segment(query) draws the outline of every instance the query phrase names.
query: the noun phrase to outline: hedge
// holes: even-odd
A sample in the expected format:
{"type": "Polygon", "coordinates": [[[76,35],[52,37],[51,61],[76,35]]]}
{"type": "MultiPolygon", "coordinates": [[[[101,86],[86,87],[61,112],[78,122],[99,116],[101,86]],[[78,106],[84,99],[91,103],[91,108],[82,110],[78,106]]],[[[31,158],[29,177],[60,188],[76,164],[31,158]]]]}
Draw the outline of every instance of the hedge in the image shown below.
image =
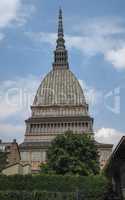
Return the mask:
{"type": "Polygon", "coordinates": [[[0,176],[0,200],[17,200],[15,199],[22,200],[26,200],[24,199],[31,200],[77,200],[76,195],[78,195],[80,200],[101,200],[105,199],[106,194],[110,185],[106,178],[100,175],[96,176],[81,177],[81,176],[75,177],[77,176],[71,176],[41,175],[31,176],[33,175],[24,176],[16,175],[14,176],[0,176]]]}
{"type": "Polygon", "coordinates": [[[84,176],[86,177],[80,176],[71,176],[51,175],[38,175],[34,176],[30,175],[23,176],[19,175],[11,176],[2,176],[4,175],[0,176],[0,191],[3,190],[24,190],[28,191],[35,190],[46,191],[44,190],[50,191],[57,192],[55,191],[66,192],[74,192],[74,190],[78,190],[87,191],[91,189],[93,192],[93,190],[97,191],[97,192],[106,190],[107,188],[108,183],[107,179],[103,176],[100,175],[96,176],[84,176]]]}
{"type": "Polygon", "coordinates": [[[7,192],[3,191],[5,192],[0,192],[0,200],[76,200],[76,198],[77,198],[75,193],[68,193],[52,192],[38,191],[40,192],[34,191],[36,192],[19,191],[12,191],[14,192],[10,191],[9,192],[5,191],[7,192]]]}

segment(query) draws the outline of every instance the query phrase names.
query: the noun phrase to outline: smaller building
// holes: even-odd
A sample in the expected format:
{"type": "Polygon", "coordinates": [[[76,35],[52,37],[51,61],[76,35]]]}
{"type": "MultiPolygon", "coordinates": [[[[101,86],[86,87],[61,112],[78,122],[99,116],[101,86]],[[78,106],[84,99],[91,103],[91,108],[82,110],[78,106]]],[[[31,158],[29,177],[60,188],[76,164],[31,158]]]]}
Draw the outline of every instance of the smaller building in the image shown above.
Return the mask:
{"type": "Polygon", "coordinates": [[[119,195],[120,199],[123,199],[123,196],[125,199],[125,136],[123,136],[113,152],[108,161],[104,169],[109,178],[113,179],[112,180],[114,191],[119,195]]]}
{"type": "Polygon", "coordinates": [[[20,163],[16,163],[11,165],[10,165],[5,168],[2,172],[2,174],[9,176],[10,175],[17,175],[15,174],[24,175],[31,174],[31,166],[28,164],[23,165],[20,163]]]}
{"type": "Polygon", "coordinates": [[[40,169],[40,165],[43,163],[46,163],[47,162],[46,158],[47,160],[47,150],[50,144],[50,142],[26,142],[28,143],[24,143],[20,144],[21,152],[21,163],[23,164],[30,163],[32,167],[32,173],[38,173],[40,169]],[[28,148],[28,152],[27,150],[28,148]]]}
{"type": "Polygon", "coordinates": [[[95,143],[97,147],[99,155],[99,157],[100,169],[102,170],[105,166],[107,162],[107,161],[111,155],[112,154],[113,144],[106,144],[100,143],[96,141],[96,143],[95,143]]]}
{"type": "Polygon", "coordinates": [[[7,165],[12,165],[12,164],[20,162],[21,156],[20,158],[20,153],[18,144],[15,139],[11,142],[2,142],[2,140],[0,140],[0,151],[8,153],[7,154],[7,165]]]}

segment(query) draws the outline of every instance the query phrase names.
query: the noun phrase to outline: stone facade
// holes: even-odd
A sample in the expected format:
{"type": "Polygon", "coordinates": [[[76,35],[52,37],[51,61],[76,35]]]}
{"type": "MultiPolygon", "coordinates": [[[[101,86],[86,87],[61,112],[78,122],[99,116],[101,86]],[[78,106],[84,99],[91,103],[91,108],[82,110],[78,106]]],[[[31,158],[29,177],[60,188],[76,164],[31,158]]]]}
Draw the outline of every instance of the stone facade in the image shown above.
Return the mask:
{"type": "Polygon", "coordinates": [[[49,145],[49,143],[43,142],[26,142],[21,145],[21,152],[22,164],[30,163],[32,167],[32,172],[36,173],[39,169],[40,164],[42,163],[46,163],[46,152],[49,145]]]}
{"type": "Polygon", "coordinates": [[[75,133],[91,133],[94,131],[92,130],[93,120],[88,116],[73,116],[73,114],[71,118],[71,116],[67,116],[47,117],[37,117],[28,119],[26,122],[27,127],[29,127],[31,128],[27,129],[25,137],[25,142],[39,142],[46,141],[50,142],[56,135],[64,133],[69,130],[71,130],[75,133]]]}
{"type": "Polygon", "coordinates": [[[112,150],[113,146],[112,144],[104,144],[96,142],[96,144],[98,149],[99,157],[100,167],[102,170],[105,166],[107,162],[107,161],[111,155],[112,154],[112,150]]]}
{"type": "Polygon", "coordinates": [[[3,170],[2,173],[3,174],[9,176],[18,174],[19,175],[26,175],[31,174],[31,166],[28,164],[23,165],[19,163],[14,163],[16,164],[10,165],[3,170]]]}

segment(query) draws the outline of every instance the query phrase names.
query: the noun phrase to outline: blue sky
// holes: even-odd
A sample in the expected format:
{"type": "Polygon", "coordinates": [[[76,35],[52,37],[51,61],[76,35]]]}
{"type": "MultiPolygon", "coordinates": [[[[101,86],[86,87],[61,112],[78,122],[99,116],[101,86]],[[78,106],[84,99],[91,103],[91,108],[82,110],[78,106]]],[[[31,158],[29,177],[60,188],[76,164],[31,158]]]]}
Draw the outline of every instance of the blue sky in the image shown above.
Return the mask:
{"type": "Polygon", "coordinates": [[[90,113],[95,119],[94,124],[95,136],[100,141],[111,143],[116,143],[125,132],[125,125],[124,121],[125,117],[125,57],[125,0],[76,0],[78,1],[65,0],[59,1],[55,0],[51,1],[47,0],[8,0],[1,0],[0,3],[0,137],[4,140],[11,140],[16,137],[19,141],[23,140],[25,129],[24,121],[30,114],[30,107],[37,88],[43,76],[52,68],[53,56],[53,51],[55,48],[55,44],[57,28],[58,9],[60,5],[63,10],[66,45],[69,52],[69,56],[70,68],[75,74],[79,80],[84,90],[87,100],[90,105],[90,113]],[[23,99],[25,93],[26,100],[23,99]]]}

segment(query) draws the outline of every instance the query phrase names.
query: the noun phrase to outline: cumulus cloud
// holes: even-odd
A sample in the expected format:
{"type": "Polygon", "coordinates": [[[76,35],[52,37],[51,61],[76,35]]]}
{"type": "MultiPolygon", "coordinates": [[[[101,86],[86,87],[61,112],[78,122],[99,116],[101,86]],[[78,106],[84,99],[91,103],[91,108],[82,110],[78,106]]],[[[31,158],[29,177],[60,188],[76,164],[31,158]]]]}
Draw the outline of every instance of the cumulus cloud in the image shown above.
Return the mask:
{"type": "Polygon", "coordinates": [[[35,10],[35,7],[33,5],[22,2],[22,0],[0,0],[0,40],[4,39],[4,29],[13,25],[22,25],[26,23],[28,19],[35,10]]]}
{"type": "Polygon", "coordinates": [[[102,128],[98,130],[97,130],[95,134],[95,139],[99,142],[105,143],[108,144],[114,144],[114,148],[116,146],[119,141],[120,141],[121,137],[125,135],[125,133],[123,133],[119,131],[115,130],[117,129],[109,128],[102,128]]]}
{"type": "Polygon", "coordinates": [[[111,63],[114,68],[119,69],[124,69],[125,67],[125,61],[124,57],[125,53],[125,35],[124,37],[125,29],[125,25],[121,19],[113,18],[109,19],[100,19],[89,21],[84,24],[80,24],[77,28],[78,32],[79,32],[79,36],[75,36],[75,37],[72,36],[66,39],[69,41],[69,46],[79,49],[84,54],[88,56],[94,56],[98,54],[102,54],[103,55],[105,60],[111,63]]]}
{"type": "Polygon", "coordinates": [[[5,0],[1,0],[0,3],[0,27],[4,28],[5,27],[13,20],[15,20],[17,17],[17,13],[21,5],[21,1],[19,0],[9,0],[11,1],[5,0]]]}
{"type": "Polygon", "coordinates": [[[34,11],[34,9],[33,5],[25,4],[22,3],[22,0],[1,0],[0,3],[0,28],[4,28],[8,26],[9,24],[13,22],[17,22],[20,23],[25,22],[25,21],[29,14],[31,14],[32,11],[34,11]]]}
{"type": "Polygon", "coordinates": [[[125,69],[125,47],[120,49],[115,50],[111,50],[106,53],[105,58],[111,62],[116,69],[125,69]]]}

